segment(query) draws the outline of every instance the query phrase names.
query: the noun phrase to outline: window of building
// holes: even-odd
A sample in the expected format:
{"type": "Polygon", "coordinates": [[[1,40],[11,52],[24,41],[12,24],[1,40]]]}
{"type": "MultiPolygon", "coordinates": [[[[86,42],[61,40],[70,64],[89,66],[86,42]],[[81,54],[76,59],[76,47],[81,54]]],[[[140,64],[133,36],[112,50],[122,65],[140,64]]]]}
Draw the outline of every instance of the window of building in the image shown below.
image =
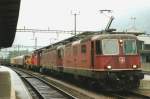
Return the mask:
{"type": "Polygon", "coordinates": [[[150,63],[150,56],[146,56],[146,62],[149,63],[150,63]]]}

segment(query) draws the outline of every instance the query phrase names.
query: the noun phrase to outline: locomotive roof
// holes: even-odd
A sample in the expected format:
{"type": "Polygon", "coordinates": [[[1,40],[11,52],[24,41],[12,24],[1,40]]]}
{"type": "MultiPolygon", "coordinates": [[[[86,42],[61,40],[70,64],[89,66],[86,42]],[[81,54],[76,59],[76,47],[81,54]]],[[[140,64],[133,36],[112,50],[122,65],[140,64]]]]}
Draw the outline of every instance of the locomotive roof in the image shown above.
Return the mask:
{"type": "Polygon", "coordinates": [[[73,46],[77,44],[81,44],[80,43],[81,40],[79,40],[72,43],[73,46]]]}
{"type": "Polygon", "coordinates": [[[34,52],[38,51],[39,52],[43,51],[43,50],[51,48],[52,49],[56,48],[61,45],[65,45],[73,42],[79,40],[81,40],[82,43],[84,40],[92,39],[93,40],[98,39],[109,38],[107,39],[115,38],[119,38],[117,37],[121,38],[125,38],[130,39],[128,38],[137,39],[135,38],[137,37],[132,34],[125,34],[125,32],[114,32],[110,33],[102,31],[88,31],[84,32],[75,36],[69,38],[58,42],[48,46],[35,50],[34,52]]]}
{"type": "Polygon", "coordinates": [[[41,51],[45,49],[53,48],[55,46],[56,47],[57,46],[64,45],[70,43],[74,41],[76,41],[82,38],[84,38],[88,36],[100,34],[102,32],[98,31],[88,31],[84,32],[75,36],[73,36],[67,39],[61,41],[48,46],[35,50],[35,53],[37,51],[41,51]]]}
{"type": "Polygon", "coordinates": [[[131,34],[104,34],[100,35],[97,35],[92,37],[92,40],[103,39],[119,39],[117,38],[123,39],[121,38],[128,39],[137,39],[137,37],[135,35],[131,34]]]}

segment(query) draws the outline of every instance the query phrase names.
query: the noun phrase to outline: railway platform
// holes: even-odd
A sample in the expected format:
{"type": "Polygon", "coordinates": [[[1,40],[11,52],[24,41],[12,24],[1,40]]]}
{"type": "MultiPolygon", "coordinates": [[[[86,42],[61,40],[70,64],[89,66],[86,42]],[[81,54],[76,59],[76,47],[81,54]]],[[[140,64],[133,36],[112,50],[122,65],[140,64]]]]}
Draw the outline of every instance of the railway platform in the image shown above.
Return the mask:
{"type": "Polygon", "coordinates": [[[10,69],[4,66],[0,66],[0,99],[32,99],[32,98],[30,94],[22,81],[16,73],[10,69]]]}
{"type": "Polygon", "coordinates": [[[150,63],[142,63],[142,70],[146,72],[150,72],[150,63]]]}
{"type": "MultiPolygon", "coordinates": [[[[145,79],[141,80],[140,85],[140,89],[144,89],[148,90],[146,89],[150,90],[150,75],[149,74],[145,74],[144,77],[144,78],[145,79]]],[[[150,63],[144,63],[143,62],[142,67],[143,72],[149,72],[150,74],[150,63]]]]}
{"type": "Polygon", "coordinates": [[[140,85],[140,89],[146,89],[150,90],[150,75],[144,75],[144,79],[142,81],[141,79],[140,85]]]}

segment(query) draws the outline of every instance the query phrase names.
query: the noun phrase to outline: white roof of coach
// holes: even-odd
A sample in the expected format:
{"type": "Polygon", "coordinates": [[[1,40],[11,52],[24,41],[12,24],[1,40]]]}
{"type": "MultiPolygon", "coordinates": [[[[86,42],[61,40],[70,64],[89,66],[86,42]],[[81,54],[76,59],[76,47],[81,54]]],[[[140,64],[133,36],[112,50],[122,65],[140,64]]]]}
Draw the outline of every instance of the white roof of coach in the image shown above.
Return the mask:
{"type": "Polygon", "coordinates": [[[23,54],[22,56],[18,56],[13,58],[14,59],[21,59],[25,56],[23,54]]]}

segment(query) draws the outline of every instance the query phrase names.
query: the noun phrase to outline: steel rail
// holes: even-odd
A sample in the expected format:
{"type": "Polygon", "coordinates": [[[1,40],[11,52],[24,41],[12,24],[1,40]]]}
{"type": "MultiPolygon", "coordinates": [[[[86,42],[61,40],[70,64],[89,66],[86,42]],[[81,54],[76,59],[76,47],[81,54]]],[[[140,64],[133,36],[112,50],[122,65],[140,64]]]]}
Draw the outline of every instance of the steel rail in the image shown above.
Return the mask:
{"type": "Polygon", "coordinates": [[[124,91],[126,92],[121,92],[117,93],[119,92],[113,93],[108,93],[111,95],[118,98],[119,99],[129,99],[127,98],[132,99],[150,99],[150,96],[148,96],[138,93],[130,91],[124,91]]]}
{"type": "Polygon", "coordinates": [[[36,92],[40,98],[41,99],[49,99],[55,97],[55,98],[64,99],[77,99],[77,98],[66,92],[56,86],[41,78],[27,72],[20,70],[19,71],[15,69],[16,72],[20,75],[22,79],[26,81],[33,89],[35,92],[36,90],[36,92]],[[59,93],[52,93],[54,94],[53,96],[49,95],[49,92],[42,92],[47,89],[50,89],[51,92],[56,92],[56,91],[59,93]],[[37,86],[36,84],[38,83],[39,84],[41,84],[37,86]],[[32,82],[36,81],[36,83],[34,83],[32,82]],[[50,88],[47,87],[49,86],[50,88]],[[55,95],[57,96],[54,96],[55,95]]]}
{"type": "MultiPolygon", "coordinates": [[[[132,91],[127,91],[123,92],[103,92],[100,94],[104,94],[106,96],[110,96],[114,97],[118,99],[128,99],[126,98],[135,99],[150,99],[150,97],[139,93],[136,93],[132,91]]],[[[46,80],[48,79],[45,79],[45,76],[40,76],[40,77],[35,74],[31,73],[27,71],[25,71],[21,69],[18,69],[24,72],[26,72],[30,75],[34,75],[35,76],[39,78],[37,79],[42,79],[44,81],[48,82],[48,84],[50,83],[46,80]]],[[[75,97],[73,98],[68,98],[71,99],[78,99],[75,97]]],[[[55,84],[54,85],[57,87],[55,84]]],[[[24,76],[26,76],[25,74],[24,76]]]]}

